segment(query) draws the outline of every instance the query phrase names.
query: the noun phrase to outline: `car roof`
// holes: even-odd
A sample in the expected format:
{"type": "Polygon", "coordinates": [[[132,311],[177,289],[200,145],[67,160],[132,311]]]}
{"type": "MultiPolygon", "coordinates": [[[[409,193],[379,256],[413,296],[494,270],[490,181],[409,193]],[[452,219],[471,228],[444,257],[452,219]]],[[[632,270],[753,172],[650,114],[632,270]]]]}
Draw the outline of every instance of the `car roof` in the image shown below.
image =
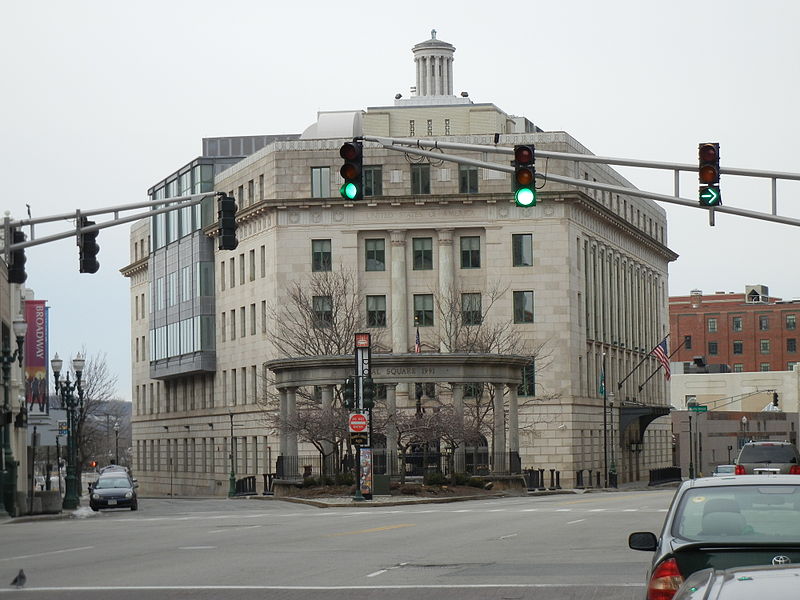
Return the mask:
{"type": "Polygon", "coordinates": [[[721,477],[704,477],[686,481],[682,484],[681,489],[728,486],[740,486],[745,485],[749,486],[768,485],[795,485],[800,486],[800,476],[786,474],[764,475],[758,474],[756,475],[733,475],[721,477]]]}

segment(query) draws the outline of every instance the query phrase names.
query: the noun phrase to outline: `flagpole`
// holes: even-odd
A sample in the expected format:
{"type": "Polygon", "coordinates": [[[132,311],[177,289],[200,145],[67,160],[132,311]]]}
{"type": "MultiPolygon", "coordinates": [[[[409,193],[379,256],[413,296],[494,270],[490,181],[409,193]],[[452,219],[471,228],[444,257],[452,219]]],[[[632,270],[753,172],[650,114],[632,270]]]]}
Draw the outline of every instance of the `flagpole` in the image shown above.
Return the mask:
{"type": "MultiPolygon", "coordinates": [[[[659,367],[652,373],[648,377],[642,384],[638,386],[638,390],[640,393],[645,384],[657,373],[661,370],[662,366],[660,363],[659,367]]],[[[669,355],[669,359],[678,352],[685,344],[685,340],[669,355]]]]}
{"type": "Polygon", "coordinates": [[[665,337],[656,344],[641,360],[622,380],[618,382],[618,392],[626,380],[643,364],[652,353],[655,348],[668,338],[670,337],[669,332],[665,337]]]}

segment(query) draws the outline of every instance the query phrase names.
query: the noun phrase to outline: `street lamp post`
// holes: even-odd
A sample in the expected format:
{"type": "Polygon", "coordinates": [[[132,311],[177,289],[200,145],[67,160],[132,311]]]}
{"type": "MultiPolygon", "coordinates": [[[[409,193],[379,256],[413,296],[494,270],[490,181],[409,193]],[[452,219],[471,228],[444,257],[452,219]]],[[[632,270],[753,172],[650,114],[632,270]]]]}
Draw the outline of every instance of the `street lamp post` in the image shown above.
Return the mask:
{"type": "Polygon", "coordinates": [[[0,418],[2,437],[2,451],[0,455],[2,462],[2,469],[0,469],[0,511],[5,509],[11,517],[16,515],[17,469],[18,462],[14,458],[11,442],[11,427],[12,413],[10,401],[10,377],[11,365],[17,360],[22,368],[25,334],[27,330],[27,324],[20,314],[13,322],[12,325],[17,344],[17,348],[12,352],[9,341],[4,340],[0,358],[2,365],[2,374],[4,393],[4,399],[0,418]]]}
{"type": "Polygon", "coordinates": [[[229,484],[228,497],[233,497],[236,493],[236,482],[234,456],[234,422],[233,424],[234,413],[229,411],[230,423],[230,440],[229,449],[230,469],[229,484]]]}
{"type": "Polygon", "coordinates": [[[76,477],[77,465],[77,454],[76,439],[77,419],[76,408],[83,408],[83,395],[82,374],[86,360],[78,353],[72,361],[72,365],[75,375],[75,382],[70,381],[69,373],[61,375],[63,361],[56,353],[51,363],[55,381],[55,391],[61,397],[62,407],[66,409],[67,415],[67,465],[66,490],[62,505],[63,509],[76,509],[79,504],[78,486],[76,477]],[[74,395],[77,390],[77,397],[74,395]]]}
{"type": "Polygon", "coordinates": [[[117,420],[114,425],[115,439],[115,464],[120,465],[119,458],[119,432],[120,428],[117,420]]]}

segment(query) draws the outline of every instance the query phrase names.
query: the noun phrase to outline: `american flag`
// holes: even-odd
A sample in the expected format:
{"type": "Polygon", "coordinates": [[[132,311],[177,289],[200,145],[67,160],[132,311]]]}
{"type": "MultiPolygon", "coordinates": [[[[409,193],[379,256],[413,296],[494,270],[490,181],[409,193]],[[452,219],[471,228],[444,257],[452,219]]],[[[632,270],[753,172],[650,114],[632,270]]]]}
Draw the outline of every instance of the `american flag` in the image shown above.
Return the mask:
{"type": "Polygon", "coordinates": [[[669,359],[667,352],[667,348],[666,337],[654,348],[652,352],[664,368],[664,375],[666,380],[670,380],[671,374],[669,359]]]}
{"type": "Polygon", "coordinates": [[[421,351],[421,345],[420,340],[419,329],[418,326],[416,330],[415,347],[415,353],[420,353],[421,351]]]}

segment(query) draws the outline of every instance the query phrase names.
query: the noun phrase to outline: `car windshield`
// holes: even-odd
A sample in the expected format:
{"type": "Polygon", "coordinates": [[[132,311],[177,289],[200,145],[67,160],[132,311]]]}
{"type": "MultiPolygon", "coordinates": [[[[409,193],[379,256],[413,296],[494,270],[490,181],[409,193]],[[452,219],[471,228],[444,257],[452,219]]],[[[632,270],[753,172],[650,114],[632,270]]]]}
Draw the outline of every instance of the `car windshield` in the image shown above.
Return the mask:
{"type": "Polygon", "coordinates": [[[791,446],[783,445],[755,445],[751,446],[745,446],[742,450],[738,460],[739,463],[795,463],[797,462],[794,450],[791,446]]]}
{"type": "Polygon", "coordinates": [[[101,478],[96,482],[95,489],[125,488],[130,488],[130,482],[125,478],[101,478]]]}
{"type": "Polygon", "coordinates": [[[735,471],[735,466],[733,465],[722,465],[717,467],[716,472],[719,473],[734,473],[735,471]]]}
{"type": "Polygon", "coordinates": [[[674,536],[690,540],[737,542],[787,541],[800,542],[800,485],[743,485],[739,486],[704,487],[689,490],[682,498],[675,514],[672,530],[674,536]]]}

